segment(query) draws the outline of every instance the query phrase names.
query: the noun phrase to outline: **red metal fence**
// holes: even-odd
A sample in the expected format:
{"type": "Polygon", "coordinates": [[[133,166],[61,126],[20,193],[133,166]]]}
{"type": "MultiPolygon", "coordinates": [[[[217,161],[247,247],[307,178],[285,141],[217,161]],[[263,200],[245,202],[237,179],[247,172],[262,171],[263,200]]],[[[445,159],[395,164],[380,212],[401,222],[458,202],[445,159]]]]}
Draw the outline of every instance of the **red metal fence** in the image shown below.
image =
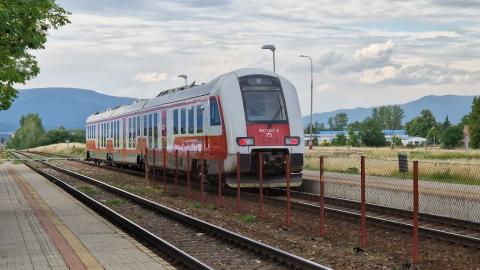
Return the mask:
{"type": "MultiPolygon", "coordinates": [[[[327,234],[326,225],[325,198],[341,198],[359,203],[359,246],[363,249],[367,248],[367,216],[369,204],[412,211],[412,263],[419,263],[419,214],[425,213],[480,222],[480,166],[473,164],[460,164],[441,162],[424,162],[388,159],[360,156],[318,156],[306,158],[307,170],[304,171],[304,178],[319,183],[311,186],[309,192],[319,194],[319,235],[323,237],[327,234]]],[[[163,189],[166,193],[172,184],[167,176],[166,167],[173,168],[173,195],[179,195],[178,177],[182,176],[187,181],[184,193],[186,198],[195,199],[206,205],[205,180],[206,174],[218,173],[215,204],[217,208],[231,207],[232,211],[239,213],[244,212],[241,196],[240,183],[241,177],[239,152],[236,157],[236,194],[230,207],[224,204],[222,175],[224,160],[217,160],[216,168],[206,168],[205,163],[208,158],[204,153],[194,152],[168,152],[164,150],[146,150],[145,167],[145,182],[151,185],[159,186],[160,172],[163,173],[163,189]],[[191,182],[192,171],[198,174],[199,190],[192,189],[191,182]],[[191,168],[191,159],[196,159],[196,168],[191,168]]],[[[295,195],[291,193],[290,178],[291,156],[285,155],[285,225],[287,229],[292,227],[292,200],[295,195]]],[[[258,219],[264,219],[268,209],[265,209],[263,180],[264,168],[263,157],[260,152],[258,159],[259,172],[258,177],[259,184],[258,195],[258,219]]]]}

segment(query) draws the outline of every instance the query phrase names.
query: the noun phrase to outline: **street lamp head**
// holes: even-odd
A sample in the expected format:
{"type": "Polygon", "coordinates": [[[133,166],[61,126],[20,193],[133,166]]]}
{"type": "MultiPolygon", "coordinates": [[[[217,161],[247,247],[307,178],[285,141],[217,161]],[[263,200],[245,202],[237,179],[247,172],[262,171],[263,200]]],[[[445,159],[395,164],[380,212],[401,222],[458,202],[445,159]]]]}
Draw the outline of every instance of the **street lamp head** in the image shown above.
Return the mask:
{"type": "Polygon", "coordinates": [[[299,55],[299,57],[308,57],[305,55],[299,55]]]}
{"type": "Polygon", "coordinates": [[[187,85],[187,75],[185,74],[181,74],[177,76],[179,78],[183,78],[185,82],[185,85],[187,85]]]}
{"type": "Polygon", "coordinates": [[[273,53],[275,50],[276,49],[274,45],[264,45],[263,44],[262,49],[267,49],[272,51],[273,53]]]}

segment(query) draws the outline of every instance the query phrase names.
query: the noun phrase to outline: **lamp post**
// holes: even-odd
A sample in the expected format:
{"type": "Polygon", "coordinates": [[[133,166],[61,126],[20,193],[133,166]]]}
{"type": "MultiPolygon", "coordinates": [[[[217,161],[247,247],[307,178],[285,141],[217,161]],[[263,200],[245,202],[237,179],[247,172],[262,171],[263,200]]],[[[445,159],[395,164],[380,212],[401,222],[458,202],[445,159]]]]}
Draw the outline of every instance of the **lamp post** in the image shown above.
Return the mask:
{"type": "Polygon", "coordinates": [[[310,116],[310,126],[309,131],[311,139],[310,138],[309,147],[310,151],[313,147],[313,134],[312,136],[313,130],[313,62],[311,57],[306,55],[301,55],[298,57],[307,58],[308,58],[310,62],[311,84],[311,97],[310,116]]]}
{"type": "Polygon", "coordinates": [[[272,51],[273,55],[273,69],[274,73],[276,73],[275,66],[275,51],[276,49],[274,45],[264,45],[263,44],[262,49],[267,49],[272,51]]]}
{"type": "Polygon", "coordinates": [[[179,78],[183,78],[185,82],[185,85],[187,85],[187,75],[185,74],[181,74],[177,76],[179,78]]]}

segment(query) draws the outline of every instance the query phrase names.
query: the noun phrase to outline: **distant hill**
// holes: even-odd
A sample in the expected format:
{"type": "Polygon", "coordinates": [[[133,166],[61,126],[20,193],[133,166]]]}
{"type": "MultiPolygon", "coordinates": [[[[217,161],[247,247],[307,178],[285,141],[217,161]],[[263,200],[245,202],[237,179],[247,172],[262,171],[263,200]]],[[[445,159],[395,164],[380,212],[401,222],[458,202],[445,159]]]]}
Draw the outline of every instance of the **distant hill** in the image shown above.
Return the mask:
{"type": "Polygon", "coordinates": [[[83,128],[86,118],[93,113],[104,110],[110,107],[114,107],[119,105],[132,103],[136,99],[125,97],[119,97],[106,95],[90,90],[71,88],[37,88],[31,89],[20,90],[17,98],[9,109],[5,111],[0,111],[0,132],[13,131],[19,127],[19,120],[21,116],[30,113],[38,113],[42,120],[45,129],[57,128],[61,125],[68,129],[83,128]]]}
{"type": "MultiPolygon", "coordinates": [[[[473,96],[463,96],[453,95],[437,96],[431,95],[403,104],[398,104],[403,108],[405,115],[403,122],[404,123],[419,115],[423,109],[429,109],[439,122],[443,121],[447,115],[452,123],[458,123],[464,115],[470,112],[473,96]]],[[[348,117],[349,123],[362,120],[371,115],[373,107],[367,108],[342,109],[329,112],[317,113],[313,114],[313,121],[325,124],[328,128],[328,118],[338,113],[346,113],[348,117]]],[[[307,126],[310,120],[309,116],[303,116],[304,125],[307,126]]]]}

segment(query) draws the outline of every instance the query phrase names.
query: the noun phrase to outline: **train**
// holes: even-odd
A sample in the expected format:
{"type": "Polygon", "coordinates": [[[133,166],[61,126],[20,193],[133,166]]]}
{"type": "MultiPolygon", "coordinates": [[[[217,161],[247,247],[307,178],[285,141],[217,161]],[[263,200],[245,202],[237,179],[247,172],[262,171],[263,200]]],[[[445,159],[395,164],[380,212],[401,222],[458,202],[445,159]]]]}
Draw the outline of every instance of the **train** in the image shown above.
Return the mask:
{"type": "Polygon", "coordinates": [[[168,153],[165,160],[166,168],[193,172],[203,170],[204,174],[213,178],[217,176],[218,168],[222,166],[222,176],[227,186],[237,187],[237,167],[241,174],[240,187],[245,188],[259,187],[260,155],[263,161],[262,172],[262,183],[264,187],[286,187],[286,165],[289,160],[290,183],[292,187],[301,185],[304,160],[304,134],[299,101],[296,89],[291,82],[275,73],[259,68],[243,68],[226,73],[207,83],[196,85],[194,83],[160,92],[155,98],[138,100],[128,105],[123,105],[90,115],[86,120],[86,159],[94,162],[137,167],[149,166],[164,168],[163,152],[168,153]],[[157,154],[157,158],[151,156],[153,149],[157,154]],[[185,152],[192,153],[189,159],[185,156],[185,152]],[[193,154],[202,153],[201,158],[193,154]],[[176,157],[170,153],[176,153],[176,157]]]}

